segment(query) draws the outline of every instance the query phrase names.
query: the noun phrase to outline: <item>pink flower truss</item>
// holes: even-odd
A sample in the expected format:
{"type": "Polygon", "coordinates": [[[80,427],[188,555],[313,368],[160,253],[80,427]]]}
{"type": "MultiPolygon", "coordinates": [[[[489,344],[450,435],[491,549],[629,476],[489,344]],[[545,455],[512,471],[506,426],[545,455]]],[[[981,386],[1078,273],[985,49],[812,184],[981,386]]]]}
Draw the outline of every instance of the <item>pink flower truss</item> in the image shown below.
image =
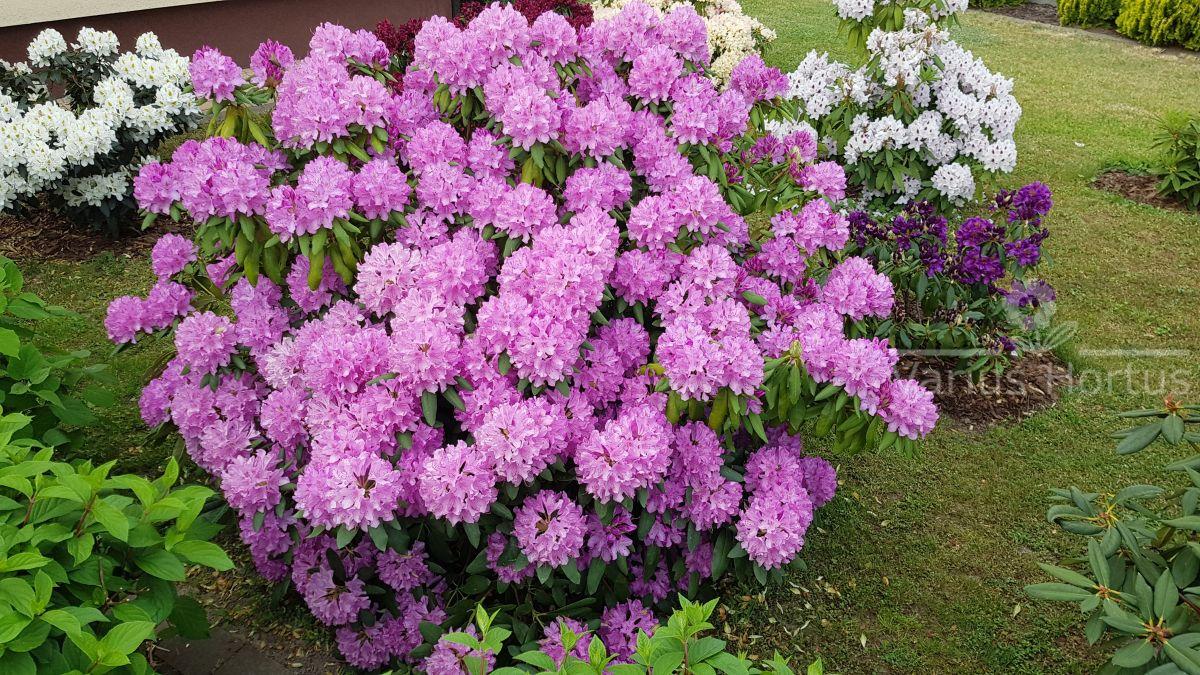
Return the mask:
{"type": "Polygon", "coordinates": [[[516,513],[513,525],[514,535],[527,559],[533,564],[560,567],[579,555],[583,549],[585,524],[583,510],[564,493],[545,490],[530,497],[516,513]]]}

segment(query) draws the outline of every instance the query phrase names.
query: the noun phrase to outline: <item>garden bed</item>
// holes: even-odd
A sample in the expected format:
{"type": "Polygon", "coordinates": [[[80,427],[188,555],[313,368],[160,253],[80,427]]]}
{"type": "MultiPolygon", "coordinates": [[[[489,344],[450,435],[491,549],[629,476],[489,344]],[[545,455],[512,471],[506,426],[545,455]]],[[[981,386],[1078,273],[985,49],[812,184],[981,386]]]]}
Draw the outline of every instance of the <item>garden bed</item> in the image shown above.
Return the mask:
{"type": "Polygon", "coordinates": [[[89,260],[102,253],[111,253],[115,255],[137,255],[147,253],[164,232],[174,232],[190,237],[194,229],[194,225],[169,223],[168,225],[114,239],[100,232],[87,229],[48,209],[33,212],[24,216],[0,214],[0,254],[16,260],[44,262],[80,262],[89,260]]]}
{"type": "Polygon", "coordinates": [[[1014,6],[987,8],[983,10],[989,12],[1024,20],[1055,25],[1059,25],[1059,17],[1055,6],[1038,3],[1026,2],[1026,3],[1014,6]]]}
{"type": "Polygon", "coordinates": [[[956,371],[954,362],[936,357],[904,355],[898,367],[903,375],[917,380],[934,392],[935,402],[944,415],[970,428],[978,426],[986,428],[997,424],[1018,421],[1055,405],[1064,389],[1073,382],[1068,367],[1050,352],[1025,354],[1000,374],[990,373],[975,382],[969,374],[956,371]]]}
{"type": "Polygon", "coordinates": [[[1162,194],[1158,190],[1159,179],[1151,175],[1134,173],[1121,169],[1114,169],[1100,173],[1091,183],[1094,188],[1115,194],[1131,201],[1163,209],[1192,213],[1180,199],[1162,194]]]}

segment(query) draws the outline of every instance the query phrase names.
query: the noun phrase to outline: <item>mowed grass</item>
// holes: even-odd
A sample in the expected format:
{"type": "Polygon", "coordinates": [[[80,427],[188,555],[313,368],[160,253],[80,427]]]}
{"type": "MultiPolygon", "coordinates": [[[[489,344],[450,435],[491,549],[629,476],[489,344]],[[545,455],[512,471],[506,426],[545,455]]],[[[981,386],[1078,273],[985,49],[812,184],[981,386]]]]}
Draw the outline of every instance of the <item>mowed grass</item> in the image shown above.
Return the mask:
{"type": "MultiPolygon", "coordinates": [[[[1021,591],[1025,584],[1044,579],[1035,564],[1076,553],[1080,541],[1060,534],[1043,520],[1049,487],[1073,485],[1101,491],[1158,477],[1164,453],[1118,459],[1106,434],[1118,428],[1115,412],[1154,401],[1166,389],[1200,396],[1200,273],[1200,218],[1134,205],[1087,187],[1094,174],[1111,163],[1144,161],[1155,116],[1170,108],[1199,108],[1200,59],[1163,56],[1150,49],[1070,30],[971,11],[955,34],[994,69],[1013,77],[1025,112],[1019,130],[1020,166],[1002,185],[1044,180],[1055,190],[1050,279],[1059,290],[1058,319],[1079,327],[1071,358],[1087,386],[1067,395],[1057,407],[1014,425],[983,431],[943,425],[913,459],[889,453],[835,459],[844,482],[838,499],[819,514],[805,552],[809,571],[792,575],[786,587],[744,597],[730,587],[725,596],[729,631],[753,654],[766,657],[776,648],[802,663],[821,655],[831,670],[844,673],[1092,672],[1099,661],[1082,639],[1077,613],[1069,607],[1030,602],[1021,591]],[[1106,356],[1108,349],[1187,350],[1188,356],[1141,358],[1106,356]]],[[[143,259],[109,255],[82,264],[22,262],[34,291],[81,314],[44,326],[50,340],[64,348],[88,348],[106,360],[111,352],[101,325],[106,304],[116,295],[146,292],[153,279],[143,259]]],[[[135,406],[142,375],[163,354],[164,345],[146,345],[111,361],[120,381],[118,405],[106,412],[88,453],[99,459],[115,456],[131,468],[155,468],[172,445],[148,446],[135,406]]],[[[745,0],[744,7],[780,33],[766,57],[788,71],[811,49],[827,50],[846,60],[831,4],[823,0],[745,0]]]]}
{"type": "MultiPolygon", "coordinates": [[[[739,636],[759,635],[750,650],[766,656],[776,647],[806,661],[820,654],[831,668],[842,673],[904,672],[1094,672],[1102,653],[1086,646],[1077,609],[1031,601],[1021,591],[1025,584],[1045,580],[1035,563],[1055,561],[1080,551],[1080,539],[1065,536],[1044,521],[1048,488],[1074,485],[1093,490],[1114,490],[1127,483],[1159,479],[1165,452],[1118,459],[1108,433],[1120,428],[1115,412],[1153,402],[1165,391],[1200,395],[1200,217],[1133,204],[1088,186],[1095,173],[1115,163],[1145,162],[1156,116],[1171,108],[1199,110],[1200,58],[1161,55],[1156,50],[1072,30],[971,11],[955,31],[956,38],[994,69],[1012,78],[1024,113],[1018,130],[1019,168],[1000,183],[1011,188],[1036,179],[1055,190],[1049,278],[1058,290],[1057,320],[1077,325],[1078,336],[1067,354],[1082,379],[1079,391],[1068,393],[1057,407],[1014,425],[983,431],[942,426],[914,459],[885,453],[837,459],[844,483],[839,498],[819,516],[804,555],[810,571],[792,575],[792,585],[757,598],[727,598],[739,636]],[[1179,350],[1187,355],[1136,358],[1112,353],[1114,349],[1179,350]]],[[[831,4],[823,0],[746,0],[742,6],[780,34],[765,56],[771,64],[789,71],[813,48],[849,61],[831,4]]]]}

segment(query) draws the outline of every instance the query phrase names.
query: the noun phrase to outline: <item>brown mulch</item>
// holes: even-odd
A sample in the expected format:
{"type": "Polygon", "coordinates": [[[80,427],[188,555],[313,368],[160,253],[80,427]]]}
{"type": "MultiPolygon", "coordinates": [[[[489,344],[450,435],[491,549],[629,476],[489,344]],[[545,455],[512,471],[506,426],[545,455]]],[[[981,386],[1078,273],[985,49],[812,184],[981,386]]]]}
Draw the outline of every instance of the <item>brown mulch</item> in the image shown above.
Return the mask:
{"type": "Polygon", "coordinates": [[[1027,3],[1015,6],[986,8],[982,10],[1015,18],[1049,24],[1060,25],[1056,6],[1037,3],[1027,2],[1027,3]]]}
{"type": "Polygon", "coordinates": [[[157,225],[144,232],[133,233],[114,239],[75,223],[47,208],[20,215],[0,214],[0,255],[21,262],[84,262],[106,252],[116,255],[141,255],[150,250],[164,232],[175,232],[190,237],[195,227],[189,223],[172,223],[169,218],[160,218],[157,225]]]}
{"type": "Polygon", "coordinates": [[[1132,201],[1164,209],[1188,212],[1192,213],[1181,199],[1160,194],[1157,188],[1159,179],[1151,175],[1135,174],[1119,169],[1115,169],[1099,174],[1092,183],[1092,187],[1117,194],[1132,201]]]}
{"type": "Polygon", "coordinates": [[[935,401],[942,415],[970,427],[984,427],[1021,420],[1043,410],[1053,407],[1060,397],[1062,390],[1073,382],[1069,369],[1050,352],[1028,354],[1011,363],[1001,374],[989,373],[976,383],[969,375],[955,371],[955,362],[930,356],[903,355],[899,365],[902,376],[916,379],[935,393],[935,401]]]}

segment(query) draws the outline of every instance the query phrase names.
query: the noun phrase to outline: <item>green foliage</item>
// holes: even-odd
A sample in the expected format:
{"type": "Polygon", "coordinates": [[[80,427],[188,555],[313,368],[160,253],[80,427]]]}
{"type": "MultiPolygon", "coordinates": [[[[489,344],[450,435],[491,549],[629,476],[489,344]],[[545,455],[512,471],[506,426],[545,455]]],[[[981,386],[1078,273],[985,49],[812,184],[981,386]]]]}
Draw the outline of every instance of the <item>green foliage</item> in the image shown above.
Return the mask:
{"type": "MultiPolygon", "coordinates": [[[[621,663],[598,638],[590,634],[578,635],[565,624],[561,624],[561,643],[567,655],[560,666],[551,656],[535,648],[504,647],[513,632],[497,621],[503,615],[499,612],[489,614],[480,607],[475,612],[475,627],[478,633],[456,632],[440,636],[442,641],[465,646],[468,650],[462,658],[467,671],[473,675],[527,675],[532,672],[541,675],[590,674],[635,675],[678,673],[724,673],[728,675],[750,675],[763,674],[792,675],[796,673],[777,652],[769,661],[754,665],[742,654],[729,653],[726,641],[710,635],[714,627],[709,620],[718,603],[715,599],[703,604],[690,602],[680,595],[680,608],[650,636],[640,631],[636,640],[637,648],[630,663],[621,663]],[[507,656],[516,664],[489,670],[482,655],[488,653],[507,656]],[[579,659],[573,654],[581,640],[587,640],[587,660],[579,659]]],[[[824,675],[824,665],[819,659],[807,668],[806,675],[824,675]]]]}
{"type": "Polygon", "coordinates": [[[67,463],[54,459],[54,450],[21,433],[33,420],[25,414],[11,413],[0,415],[0,673],[150,673],[148,661],[137,651],[145,640],[154,640],[161,624],[187,637],[206,637],[208,628],[203,610],[193,599],[178,596],[173,583],[185,580],[185,562],[227,571],[233,564],[219,546],[209,541],[221,527],[200,515],[213,490],[200,486],[175,486],[180,470],[172,459],[162,477],[152,481],[137,475],[109,475],[115,461],[96,467],[89,462],[67,463]]]}
{"type": "Polygon", "coordinates": [[[31,419],[21,433],[48,446],[77,443],[80,439],[78,428],[94,423],[96,419],[88,404],[106,406],[112,403],[112,395],[98,386],[84,384],[89,380],[108,381],[105,365],[82,366],[82,362],[90,355],[87,351],[80,351],[64,354],[47,354],[30,340],[36,335],[29,329],[30,322],[71,315],[66,309],[46,303],[34,294],[25,292],[23,276],[15,263],[0,255],[0,406],[12,413],[22,413],[31,419]],[[66,431],[61,425],[77,428],[66,431]]]}
{"type": "Polygon", "coordinates": [[[1200,3],[1195,0],[1122,0],[1119,14],[1116,18],[1116,27],[1119,32],[1140,42],[1153,46],[1164,46],[1179,45],[1192,50],[1200,50],[1200,3]]]}
{"type": "Polygon", "coordinates": [[[1121,0],[1058,0],[1058,14],[1061,25],[1075,25],[1083,27],[1106,26],[1113,26],[1121,7],[1121,0]]]}
{"type": "Polygon", "coordinates": [[[1068,562],[1072,568],[1041,564],[1041,568],[1056,580],[1025,587],[1029,595],[1042,600],[1076,602],[1088,617],[1085,631],[1088,643],[1116,649],[1105,672],[1200,673],[1200,559],[1200,451],[1200,406],[1183,406],[1168,397],[1161,409],[1136,410],[1121,416],[1145,422],[1119,433],[1118,455],[1138,453],[1158,441],[1172,447],[1190,447],[1194,455],[1167,465],[1167,471],[1185,473],[1188,481],[1170,489],[1152,485],[1130,485],[1113,495],[1083,492],[1076,488],[1054,490],[1047,519],[1067,532],[1087,537],[1086,555],[1068,562]]]}
{"type": "Polygon", "coordinates": [[[1161,118],[1158,125],[1158,132],[1153,141],[1153,148],[1161,154],[1151,169],[1153,173],[1161,178],[1158,189],[1161,194],[1177,197],[1192,210],[1200,210],[1200,116],[1171,112],[1161,118]]]}

